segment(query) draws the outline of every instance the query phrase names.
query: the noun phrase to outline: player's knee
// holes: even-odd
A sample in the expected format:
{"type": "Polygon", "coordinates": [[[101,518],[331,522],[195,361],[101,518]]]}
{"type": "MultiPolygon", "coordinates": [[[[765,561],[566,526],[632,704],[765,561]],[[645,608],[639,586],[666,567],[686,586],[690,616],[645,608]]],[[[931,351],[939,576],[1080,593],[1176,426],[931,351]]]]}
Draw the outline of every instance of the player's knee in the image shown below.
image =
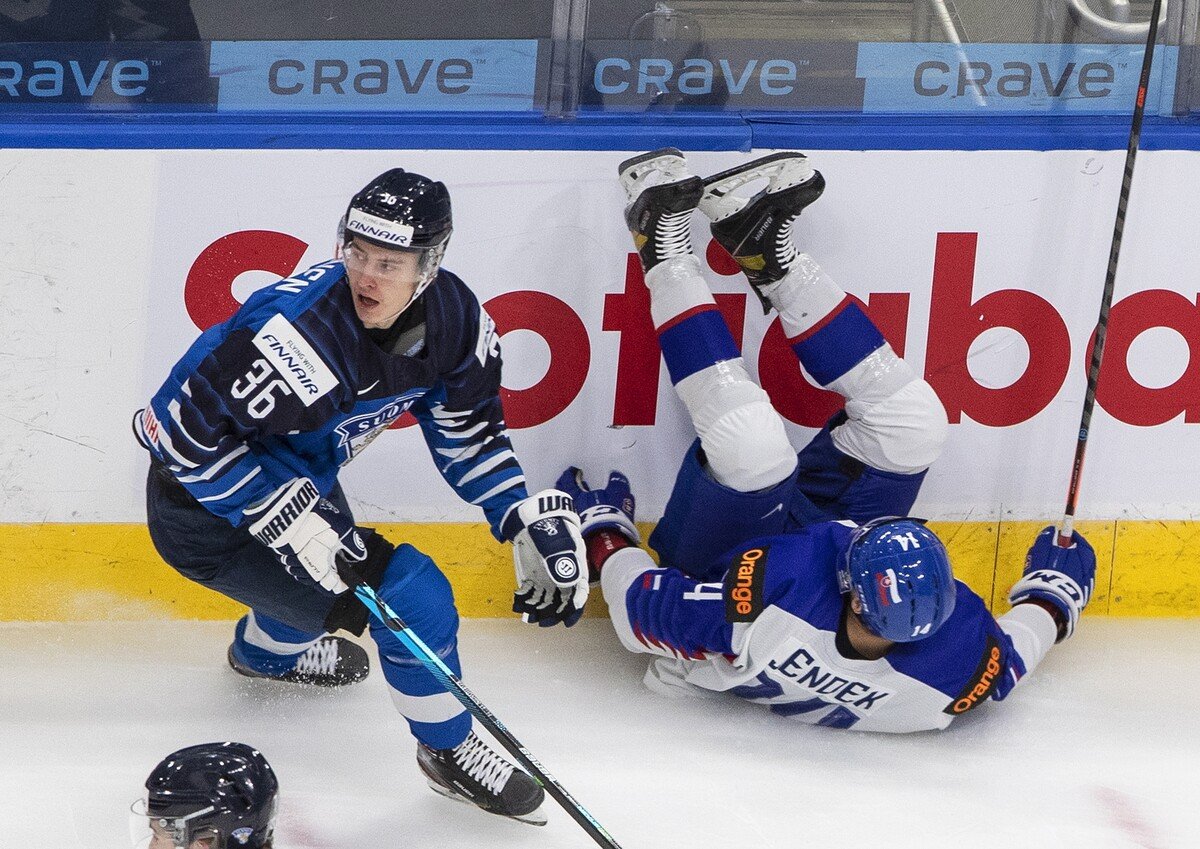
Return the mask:
{"type": "Polygon", "coordinates": [[[945,407],[929,384],[924,380],[915,380],[901,391],[899,400],[904,406],[902,413],[905,425],[902,436],[892,448],[896,462],[917,471],[925,469],[932,465],[940,456],[948,436],[948,421],[945,407]]]}
{"type": "Polygon", "coordinates": [[[909,474],[926,470],[940,455],[948,434],[948,423],[944,406],[927,382],[915,378],[886,399],[871,406],[833,431],[833,440],[838,449],[873,467],[890,472],[909,474]]]}
{"type": "MultiPolygon", "coordinates": [[[[379,595],[419,638],[439,653],[454,644],[458,625],[458,618],[450,583],[431,558],[406,543],[396,548],[379,587],[379,595]]],[[[407,652],[388,628],[373,620],[371,627],[372,636],[384,654],[406,656],[407,652]]]]}
{"type": "Polygon", "coordinates": [[[760,395],[729,411],[714,422],[700,437],[710,473],[722,485],[743,492],[753,492],[774,486],[788,478],[797,466],[796,453],[788,438],[781,419],[763,392],[759,390],[760,395]]]}

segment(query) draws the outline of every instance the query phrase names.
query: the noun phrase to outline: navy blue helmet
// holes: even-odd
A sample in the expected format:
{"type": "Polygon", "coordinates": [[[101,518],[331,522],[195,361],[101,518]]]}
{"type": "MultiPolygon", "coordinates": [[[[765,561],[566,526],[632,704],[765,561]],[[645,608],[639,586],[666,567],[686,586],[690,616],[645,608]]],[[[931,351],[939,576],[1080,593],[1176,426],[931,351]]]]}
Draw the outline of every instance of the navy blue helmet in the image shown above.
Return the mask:
{"type": "Polygon", "coordinates": [[[278,783],[273,770],[260,752],[242,743],[222,742],[191,746],[172,753],[156,766],[146,781],[147,796],[134,811],[146,818],[152,831],[161,837],[169,836],[176,848],[185,849],[197,841],[212,849],[262,849],[271,845],[277,808],[278,783]]]}
{"type": "Polygon", "coordinates": [[[453,229],[450,195],[444,183],[396,167],[376,177],[353,197],[339,225],[339,247],[343,248],[357,238],[385,248],[419,253],[420,280],[410,302],[415,300],[433,280],[440,265],[453,229]]]}

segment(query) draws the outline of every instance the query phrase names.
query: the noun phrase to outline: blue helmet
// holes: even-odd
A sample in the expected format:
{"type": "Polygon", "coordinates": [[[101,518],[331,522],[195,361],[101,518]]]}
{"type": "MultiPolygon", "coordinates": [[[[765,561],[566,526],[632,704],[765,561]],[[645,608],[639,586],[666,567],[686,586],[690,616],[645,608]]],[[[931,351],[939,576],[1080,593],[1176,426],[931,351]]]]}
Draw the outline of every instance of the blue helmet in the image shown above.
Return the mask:
{"type": "Polygon", "coordinates": [[[922,639],[936,632],[951,615],[955,606],[957,590],[945,545],[933,532],[917,521],[895,517],[881,517],[856,528],[838,572],[840,588],[843,593],[855,592],[862,607],[861,619],[870,631],[893,642],[910,642],[922,639]]]}

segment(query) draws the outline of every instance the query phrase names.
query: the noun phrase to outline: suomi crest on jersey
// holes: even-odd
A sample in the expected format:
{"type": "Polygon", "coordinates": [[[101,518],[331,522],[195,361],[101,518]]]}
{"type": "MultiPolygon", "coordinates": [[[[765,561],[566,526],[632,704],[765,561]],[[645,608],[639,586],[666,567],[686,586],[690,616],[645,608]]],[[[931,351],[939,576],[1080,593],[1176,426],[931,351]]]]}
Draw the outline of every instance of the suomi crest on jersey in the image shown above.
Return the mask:
{"type": "Polygon", "coordinates": [[[424,392],[424,388],[411,391],[391,401],[377,411],[362,414],[348,418],[336,426],[334,430],[340,437],[338,448],[344,453],[339,465],[346,465],[407,410],[424,392]]]}

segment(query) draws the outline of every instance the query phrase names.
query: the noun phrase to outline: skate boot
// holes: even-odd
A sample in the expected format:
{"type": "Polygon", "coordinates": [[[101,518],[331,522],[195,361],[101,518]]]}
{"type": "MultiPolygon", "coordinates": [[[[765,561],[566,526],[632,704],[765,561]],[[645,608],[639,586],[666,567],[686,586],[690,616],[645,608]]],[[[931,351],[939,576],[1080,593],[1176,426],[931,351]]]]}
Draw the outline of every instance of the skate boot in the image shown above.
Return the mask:
{"type": "Polygon", "coordinates": [[[630,200],[625,211],[625,217],[646,274],[659,264],[669,259],[693,255],[690,240],[690,218],[704,190],[703,181],[689,173],[682,153],[674,148],[663,148],[624,160],[619,167],[619,178],[630,200]]]}
{"type": "Polygon", "coordinates": [[[417,751],[417,761],[432,790],[448,798],[475,805],[485,811],[539,826],[546,824],[547,819],[540,806],[544,798],[544,790],[534,778],[495,752],[472,731],[464,742],[452,749],[435,750],[419,741],[417,751]]]}
{"type": "Polygon", "coordinates": [[[230,645],[227,655],[229,665],[238,673],[248,677],[258,678],[323,687],[334,687],[356,683],[366,678],[369,672],[369,663],[367,651],[348,639],[325,635],[299,657],[294,668],[278,673],[257,670],[250,666],[237,650],[236,641],[230,645]]]}
{"type": "Polygon", "coordinates": [[[735,259],[744,272],[767,312],[770,308],[765,289],[785,276],[797,253],[791,239],[792,225],[803,209],[820,197],[826,184],[820,172],[813,170],[804,155],[796,152],[780,152],[716,174],[704,180],[704,193],[699,203],[700,211],[710,219],[712,235],[735,259]],[[763,179],[769,181],[763,189],[751,197],[734,196],[733,192],[751,182],[763,179]]]}

